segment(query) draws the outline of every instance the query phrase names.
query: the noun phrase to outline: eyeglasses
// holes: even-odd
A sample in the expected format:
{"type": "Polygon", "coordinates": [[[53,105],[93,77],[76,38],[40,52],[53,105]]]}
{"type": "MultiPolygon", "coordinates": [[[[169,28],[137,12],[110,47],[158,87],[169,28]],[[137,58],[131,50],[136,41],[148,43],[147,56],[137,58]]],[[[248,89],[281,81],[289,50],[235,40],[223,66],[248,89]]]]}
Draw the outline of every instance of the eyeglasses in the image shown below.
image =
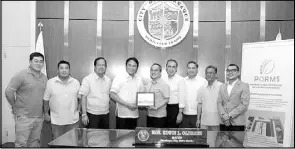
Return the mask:
{"type": "Polygon", "coordinates": [[[226,69],[226,72],[229,73],[236,73],[237,71],[237,69],[226,69]]]}
{"type": "Polygon", "coordinates": [[[155,69],[155,70],[152,69],[149,71],[154,72],[161,71],[159,69],[155,69]]]}
{"type": "Polygon", "coordinates": [[[212,72],[208,72],[204,74],[208,75],[214,75],[216,73],[212,72]]]}

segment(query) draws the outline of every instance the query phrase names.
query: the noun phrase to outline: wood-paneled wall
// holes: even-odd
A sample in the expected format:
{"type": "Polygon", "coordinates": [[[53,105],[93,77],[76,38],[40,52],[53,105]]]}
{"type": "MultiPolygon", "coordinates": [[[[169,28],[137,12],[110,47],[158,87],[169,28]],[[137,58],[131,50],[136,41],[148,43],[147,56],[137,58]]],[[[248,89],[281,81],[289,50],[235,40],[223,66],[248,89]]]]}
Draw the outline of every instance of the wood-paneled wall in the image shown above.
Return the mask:
{"type": "MultiPolygon", "coordinates": [[[[193,1],[185,1],[186,6],[190,12],[191,24],[188,34],[181,43],[165,50],[164,51],[149,44],[142,39],[137,29],[136,20],[134,20],[134,51],[133,55],[138,58],[140,62],[139,73],[147,79],[149,76],[149,68],[152,63],[157,62],[164,66],[167,59],[172,58],[177,60],[179,64],[178,74],[186,76],[186,63],[190,60],[196,60],[199,65],[199,74],[204,77],[204,70],[206,66],[212,64],[218,67],[218,72],[219,80],[224,82],[224,71],[226,62],[235,63],[241,66],[242,43],[249,42],[256,42],[260,41],[260,1],[231,1],[231,47],[229,51],[225,53],[226,40],[225,27],[226,15],[226,1],[199,1],[199,30],[198,51],[193,50],[193,22],[194,14],[193,1]],[[196,58],[194,52],[198,53],[196,58]]],[[[102,1],[102,54],[100,55],[96,52],[97,20],[97,1],[70,1],[69,14],[69,49],[66,56],[71,64],[71,74],[81,82],[84,77],[93,71],[93,62],[96,57],[101,56],[106,58],[108,62],[107,74],[112,80],[116,74],[125,71],[125,61],[130,53],[128,53],[129,5],[129,1],[102,1]]],[[[48,76],[51,78],[56,75],[58,61],[63,59],[64,55],[64,1],[37,1],[37,25],[40,21],[44,24],[43,31],[48,76]]],[[[283,39],[287,39],[294,38],[294,1],[266,1],[266,12],[265,41],[274,40],[280,28],[283,39]]],[[[112,102],[111,107],[111,117],[110,122],[111,128],[115,128],[114,105],[112,102]]],[[[136,1],[134,14],[136,19],[137,12],[143,3],[142,1],[136,1]]],[[[140,126],[145,126],[145,117],[139,121],[140,126]]],[[[39,33],[38,27],[36,31],[36,37],[39,33]]],[[[140,113],[141,117],[146,113],[140,113]]]]}

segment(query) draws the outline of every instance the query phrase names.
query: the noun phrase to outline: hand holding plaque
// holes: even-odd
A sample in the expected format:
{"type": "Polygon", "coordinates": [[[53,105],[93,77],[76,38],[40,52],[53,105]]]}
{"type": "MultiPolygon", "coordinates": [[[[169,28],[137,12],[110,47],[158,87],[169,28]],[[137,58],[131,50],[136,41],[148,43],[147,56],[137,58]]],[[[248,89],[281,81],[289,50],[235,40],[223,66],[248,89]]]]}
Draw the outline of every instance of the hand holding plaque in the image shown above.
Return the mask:
{"type": "Polygon", "coordinates": [[[146,107],[155,106],[155,94],[152,92],[138,92],[137,95],[136,99],[137,101],[137,106],[140,107],[146,107]]]}

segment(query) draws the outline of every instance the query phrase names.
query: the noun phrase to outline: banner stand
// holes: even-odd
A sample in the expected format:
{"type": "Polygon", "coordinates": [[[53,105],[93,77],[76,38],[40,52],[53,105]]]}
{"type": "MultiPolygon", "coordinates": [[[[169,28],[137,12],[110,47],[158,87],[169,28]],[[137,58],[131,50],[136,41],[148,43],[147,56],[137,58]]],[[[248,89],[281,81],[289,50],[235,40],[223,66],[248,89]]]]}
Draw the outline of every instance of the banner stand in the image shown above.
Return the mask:
{"type": "Polygon", "coordinates": [[[250,102],[247,113],[247,122],[246,126],[248,145],[250,147],[255,144],[260,144],[260,147],[291,147],[291,136],[294,119],[293,115],[294,109],[294,39],[289,40],[283,40],[263,42],[247,43],[243,44],[242,56],[241,79],[243,81],[250,84],[250,102]]]}

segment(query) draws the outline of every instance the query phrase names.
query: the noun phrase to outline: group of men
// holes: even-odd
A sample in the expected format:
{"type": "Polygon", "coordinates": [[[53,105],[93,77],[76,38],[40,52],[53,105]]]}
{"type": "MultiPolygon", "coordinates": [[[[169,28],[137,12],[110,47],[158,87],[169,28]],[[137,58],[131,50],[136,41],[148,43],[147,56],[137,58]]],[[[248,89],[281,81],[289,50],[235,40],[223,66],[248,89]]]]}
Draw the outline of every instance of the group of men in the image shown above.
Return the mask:
{"type": "Polygon", "coordinates": [[[81,85],[78,80],[70,76],[70,63],[66,61],[60,61],[57,66],[58,70],[58,75],[47,81],[47,77],[41,72],[44,64],[44,57],[41,53],[35,52],[30,55],[29,68],[21,71],[13,76],[5,92],[8,101],[12,107],[15,118],[16,147],[38,147],[43,123],[43,120],[51,122],[52,133],[54,139],[74,128],[78,128],[80,116],[83,124],[88,128],[92,128],[109,129],[109,111],[110,99],[116,103],[116,129],[136,129],[139,116],[139,110],[148,110],[147,127],[166,128],[203,128],[216,131],[220,130],[224,131],[244,131],[246,122],[245,113],[249,104],[250,94],[249,85],[239,80],[240,73],[238,65],[232,64],[228,65],[226,71],[227,82],[224,84],[217,80],[217,68],[211,65],[205,68],[205,79],[198,75],[198,64],[192,60],[187,63],[187,77],[184,78],[177,74],[178,64],[176,60],[170,58],[166,63],[167,76],[162,76],[162,66],[157,63],[152,64],[150,68],[150,76],[151,80],[146,84],[143,83],[143,79],[137,72],[139,66],[139,62],[135,57],[127,58],[125,65],[127,70],[123,74],[119,74],[112,80],[105,74],[107,67],[107,62],[105,58],[99,57],[94,60],[94,72],[83,78],[81,85]],[[154,92],[155,96],[155,105],[143,108],[137,106],[136,99],[137,92],[154,92]]]}

